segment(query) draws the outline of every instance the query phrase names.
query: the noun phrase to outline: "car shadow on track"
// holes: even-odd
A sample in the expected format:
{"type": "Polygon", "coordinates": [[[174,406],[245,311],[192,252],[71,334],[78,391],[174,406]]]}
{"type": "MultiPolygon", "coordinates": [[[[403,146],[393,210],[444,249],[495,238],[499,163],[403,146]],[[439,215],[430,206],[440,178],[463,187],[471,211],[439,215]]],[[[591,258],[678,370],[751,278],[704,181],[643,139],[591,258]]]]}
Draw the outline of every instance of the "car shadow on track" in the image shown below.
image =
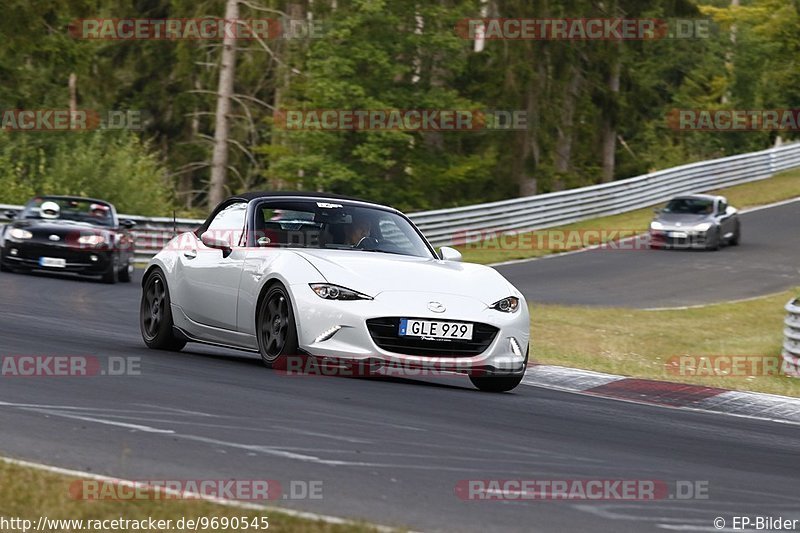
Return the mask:
{"type": "MultiPolygon", "coordinates": [[[[18,272],[4,272],[0,275],[15,276],[22,276],[34,278],[55,279],[60,280],[81,282],[102,285],[109,285],[103,282],[100,276],[83,276],[79,274],[64,272],[48,271],[35,269],[30,271],[18,272]]],[[[140,283],[140,277],[141,271],[136,270],[133,275],[132,279],[130,283],[118,283],[121,285],[135,285],[140,283]]]]}
{"type": "Polygon", "coordinates": [[[267,376],[275,376],[290,379],[312,378],[330,380],[338,379],[349,380],[359,380],[367,382],[377,382],[391,384],[424,386],[443,389],[464,390],[475,390],[470,383],[467,376],[459,375],[443,375],[432,378],[419,378],[372,375],[368,376],[343,373],[334,373],[330,374],[313,372],[289,372],[285,370],[265,368],[259,356],[254,354],[248,354],[231,349],[197,345],[190,345],[179,352],[151,351],[152,356],[174,358],[178,356],[184,356],[188,364],[190,358],[201,358],[207,361],[217,361],[229,363],[232,369],[238,364],[250,368],[256,368],[267,376]],[[445,379],[453,381],[451,383],[444,383],[433,379],[440,380],[445,379]]]}

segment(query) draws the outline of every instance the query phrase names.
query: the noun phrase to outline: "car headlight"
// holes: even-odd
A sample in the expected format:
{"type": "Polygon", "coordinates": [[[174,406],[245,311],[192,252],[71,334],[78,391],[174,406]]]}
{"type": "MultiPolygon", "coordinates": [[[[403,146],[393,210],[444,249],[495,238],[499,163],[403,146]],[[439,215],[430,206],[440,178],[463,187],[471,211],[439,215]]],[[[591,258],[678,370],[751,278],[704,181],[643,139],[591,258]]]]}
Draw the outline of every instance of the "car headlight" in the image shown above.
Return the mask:
{"type": "Polygon", "coordinates": [[[512,313],[516,312],[519,307],[519,298],[511,296],[495,302],[491,307],[491,308],[499,311],[508,313],[512,313]]]}
{"type": "Polygon", "coordinates": [[[95,246],[103,244],[106,242],[104,236],[95,234],[93,235],[85,235],[78,238],[78,244],[82,245],[86,245],[95,246]]]}
{"type": "Polygon", "coordinates": [[[713,225],[710,223],[702,223],[697,225],[692,229],[699,231],[706,231],[713,225]]]}
{"type": "Polygon", "coordinates": [[[373,298],[367,295],[336,285],[323,283],[308,284],[314,292],[323,299],[330,300],[372,300],[373,298]]]}
{"type": "Polygon", "coordinates": [[[9,235],[11,238],[23,240],[26,239],[31,239],[34,235],[29,231],[18,228],[14,228],[10,230],[9,235]]]}
{"type": "Polygon", "coordinates": [[[657,221],[652,221],[650,224],[650,228],[655,230],[659,230],[663,229],[663,224],[657,221]]]}

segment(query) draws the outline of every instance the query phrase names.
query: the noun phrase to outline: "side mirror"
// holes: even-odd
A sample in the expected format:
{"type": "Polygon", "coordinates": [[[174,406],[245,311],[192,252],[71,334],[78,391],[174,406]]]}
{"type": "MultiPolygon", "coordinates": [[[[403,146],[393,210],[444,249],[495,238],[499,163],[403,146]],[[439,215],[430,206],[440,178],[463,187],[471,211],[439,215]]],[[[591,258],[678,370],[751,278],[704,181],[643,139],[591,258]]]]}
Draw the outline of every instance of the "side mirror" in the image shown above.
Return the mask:
{"type": "Polygon", "coordinates": [[[215,235],[211,232],[207,231],[201,235],[201,240],[206,247],[222,250],[224,255],[226,255],[231,252],[232,248],[230,241],[224,237],[215,235]]]}
{"type": "Polygon", "coordinates": [[[440,255],[439,253],[441,259],[447,261],[461,261],[463,255],[459,251],[451,247],[445,247],[440,247],[440,255]]]}
{"type": "Polygon", "coordinates": [[[738,211],[737,209],[731,206],[728,206],[725,212],[726,215],[733,215],[737,213],[738,211]]]}
{"type": "Polygon", "coordinates": [[[119,222],[119,226],[126,229],[131,229],[136,226],[136,222],[132,220],[128,219],[121,219],[119,222]]]}
{"type": "Polygon", "coordinates": [[[6,210],[4,213],[5,217],[9,219],[10,220],[16,218],[17,213],[15,212],[17,211],[10,210],[6,210]]]}

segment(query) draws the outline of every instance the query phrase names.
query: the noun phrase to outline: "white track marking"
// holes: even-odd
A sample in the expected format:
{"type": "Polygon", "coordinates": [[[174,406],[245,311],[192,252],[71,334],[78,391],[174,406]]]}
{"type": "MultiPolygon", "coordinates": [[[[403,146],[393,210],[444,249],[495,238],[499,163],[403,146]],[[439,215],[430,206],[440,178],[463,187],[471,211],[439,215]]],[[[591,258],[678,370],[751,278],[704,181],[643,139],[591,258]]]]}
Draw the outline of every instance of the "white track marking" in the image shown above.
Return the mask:
{"type": "MultiPolygon", "coordinates": [[[[145,488],[172,496],[178,496],[205,501],[224,506],[257,511],[280,513],[292,517],[323,522],[338,525],[356,525],[354,521],[338,517],[288,509],[214,497],[203,494],[171,490],[160,486],[150,487],[145,483],[58,467],[0,456],[0,461],[12,465],[44,471],[55,474],[112,483],[122,486],[134,488],[145,488]]],[[[389,527],[369,524],[381,532],[392,532],[397,530],[389,527]]]]}

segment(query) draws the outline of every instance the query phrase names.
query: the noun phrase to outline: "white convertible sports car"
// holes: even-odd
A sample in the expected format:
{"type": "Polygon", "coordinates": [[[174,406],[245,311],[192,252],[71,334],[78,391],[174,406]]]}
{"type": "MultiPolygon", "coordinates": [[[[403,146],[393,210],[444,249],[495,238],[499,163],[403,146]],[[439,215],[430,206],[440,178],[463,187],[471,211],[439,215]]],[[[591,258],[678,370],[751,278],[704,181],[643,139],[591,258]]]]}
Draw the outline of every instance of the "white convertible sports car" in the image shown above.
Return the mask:
{"type": "Polygon", "coordinates": [[[284,369],[291,358],[322,359],[341,365],[368,365],[370,369],[393,367],[467,374],[478,389],[499,392],[514,389],[522,380],[528,359],[529,315],[524,296],[493,268],[460,262],[460,252],[443,246],[438,255],[410,220],[396,209],[324,193],[248,193],[223,201],[198,230],[176,236],[150,263],[143,278],[140,323],[143,338],[149,348],[179,350],[189,341],[259,352],[267,367],[284,369]]]}

